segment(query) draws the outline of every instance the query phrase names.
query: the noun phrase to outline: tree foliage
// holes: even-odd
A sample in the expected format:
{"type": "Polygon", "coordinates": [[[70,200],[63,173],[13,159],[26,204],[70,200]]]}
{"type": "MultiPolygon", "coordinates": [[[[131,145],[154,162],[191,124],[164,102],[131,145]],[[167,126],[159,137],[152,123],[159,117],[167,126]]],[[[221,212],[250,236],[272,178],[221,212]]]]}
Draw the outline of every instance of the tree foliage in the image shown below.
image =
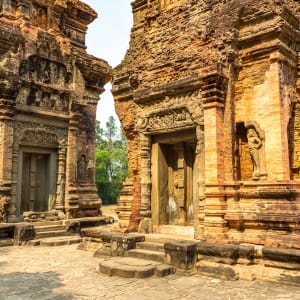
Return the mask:
{"type": "Polygon", "coordinates": [[[106,124],[104,130],[98,120],[96,124],[96,182],[99,194],[104,204],[115,204],[121,191],[123,182],[127,176],[128,170],[128,159],[126,145],[127,147],[126,139],[120,128],[116,125],[116,120],[111,116],[106,124]]]}

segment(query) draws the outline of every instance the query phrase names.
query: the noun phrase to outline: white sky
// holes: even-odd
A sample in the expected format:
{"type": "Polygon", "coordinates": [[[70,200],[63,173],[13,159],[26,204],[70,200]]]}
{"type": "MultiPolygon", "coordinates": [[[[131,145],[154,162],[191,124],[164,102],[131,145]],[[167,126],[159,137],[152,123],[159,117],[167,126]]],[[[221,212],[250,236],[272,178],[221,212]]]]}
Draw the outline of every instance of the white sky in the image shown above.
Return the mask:
{"type": "MultiPolygon", "coordinates": [[[[123,58],[129,46],[130,31],[132,26],[131,0],[80,0],[86,3],[98,13],[98,17],[94,22],[90,24],[87,34],[86,42],[87,48],[87,52],[95,56],[105,60],[113,67],[119,64],[123,58]]],[[[105,87],[106,91],[100,96],[100,100],[98,104],[97,115],[97,119],[100,120],[102,127],[105,127],[105,124],[108,119],[112,115],[117,118],[114,108],[113,97],[110,91],[112,86],[108,83],[105,87]]]]}

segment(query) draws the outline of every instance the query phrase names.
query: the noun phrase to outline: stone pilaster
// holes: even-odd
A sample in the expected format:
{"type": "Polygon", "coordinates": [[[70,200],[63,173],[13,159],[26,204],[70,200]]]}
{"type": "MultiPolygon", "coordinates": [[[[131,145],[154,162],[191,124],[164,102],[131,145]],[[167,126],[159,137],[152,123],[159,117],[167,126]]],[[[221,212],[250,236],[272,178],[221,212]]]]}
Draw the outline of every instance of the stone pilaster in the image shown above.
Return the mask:
{"type": "Polygon", "coordinates": [[[194,181],[196,181],[194,192],[196,197],[193,197],[199,201],[197,201],[198,209],[196,206],[196,212],[194,217],[195,237],[201,239],[204,233],[205,206],[205,158],[204,135],[204,126],[198,124],[196,128],[196,132],[197,142],[195,154],[195,174],[194,181]]]}
{"type": "Polygon", "coordinates": [[[15,221],[16,213],[16,208],[15,203],[12,202],[12,187],[13,157],[14,128],[15,100],[18,88],[19,88],[19,81],[7,73],[5,78],[0,78],[0,88],[1,92],[0,101],[0,220],[1,218],[1,214],[3,219],[9,221],[15,221]],[[4,210],[1,212],[1,206],[4,210]]]}
{"type": "Polygon", "coordinates": [[[202,96],[204,111],[204,127],[205,131],[204,138],[205,172],[205,184],[204,225],[204,236],[209,236],[216,233],[222,233],[227,230],[226,223],[224,216],[226,212],[226,204],[224,194],[224,168],[223,145],[223,120],[227,80],[225,77],[223,67],[218,65],[216,68],[208,68],[203,71],[202,84],[202,96]]]}
{"type": "Polygon", "coordinates": [[[79,131],[78,126],[79,114],[74,110],[71,117],[69,124],[67,156],[66,173],[66,187],[65,204],[67,215],[67,217],[73,217],[76,212],[79,208],[78,199],[79,201],[78,191],[76,183],[77,161],[77,136],[79,131]]]}
{"type": "MultiPolygon", "coordinates": [[[[268,98],[269,115],[266,114],[264,118],[263,124],[268,140],[266,144],[266,152],[267,170],[270,175],[270,179],[281,180],[290,180],[290,174],[289,148],[288,135],[288,124],[290,116],[290,101],[289,96],[286,92],[288,79],[284,77],[287,75],[284,71],[284,64],[289,62],[279,52],[275,52],[270,55],[270,68],[268,74],[268,79],[265,87],[268,92],[268,98]]],[[[257,104],[257,108],[262,110],[258,113],[262,114],[266,107],[257,104]]],[[[253,99],[255,102],[259,99],[253,99]]]]}

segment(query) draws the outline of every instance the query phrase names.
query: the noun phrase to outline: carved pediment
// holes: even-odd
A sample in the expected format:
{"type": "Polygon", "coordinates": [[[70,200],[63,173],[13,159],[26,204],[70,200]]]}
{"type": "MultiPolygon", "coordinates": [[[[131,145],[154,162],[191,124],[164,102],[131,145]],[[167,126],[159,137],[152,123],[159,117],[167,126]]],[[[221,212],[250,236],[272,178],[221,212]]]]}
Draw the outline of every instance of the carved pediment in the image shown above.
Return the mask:
{"type": "Polygon", "coordinates": [[[196,90],[182,94],[167,96],[157,99],[152,99],[142,103],[139,103],[140,112],[143,117],[138,118],[136,122],[136,130],[144,132],[162,132],[171,131],[179,129],[188,129],[202,123],[203,121],[203,107],[201,97],[201,90],[196,90]]]}
{"type": "Polygon", "coordinates": [[[153,113],[148,116],[137,119],[136,125],[136,129],[140,131],[147,132],[153,132],[166,131],[174,129],[190,127],[194,126],[194,123],[188,110],[186,107],[179,107],[174,109],[162,111],[157,113],[153,113]]]}
{"type": "Polygon", "coordinates": [[[16,142],[20,144],[31,145],[49,146],[56,147],[59,145],[65,145],[67,136],[67,130],[62,128],[58,128],[53,126],[44,125],[36,123],[24,122],[20,121],[16,123],[16,130],[15,134],[16,142]]]}

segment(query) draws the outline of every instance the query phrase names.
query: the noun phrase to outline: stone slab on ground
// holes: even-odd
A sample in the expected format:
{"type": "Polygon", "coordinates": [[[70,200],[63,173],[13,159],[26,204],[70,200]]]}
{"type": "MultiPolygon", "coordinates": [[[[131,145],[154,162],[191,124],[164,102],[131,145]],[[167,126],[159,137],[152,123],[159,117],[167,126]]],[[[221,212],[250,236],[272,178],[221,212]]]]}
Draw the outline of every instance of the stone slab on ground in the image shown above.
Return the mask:
{"type": "Polygon", "coordinates": [[[155,251],[164,252],[164,244],[162,243],[146,242],[140,242],[136,244],[136,248],[139,249],[146,249],[155,251]]]}
{"type": "Polygon", "coordinates": [[[115,223],[113,217],[109,216],[107,216],[101,215],[103,216],[91,217],[74,218],[72,219],[65,220],[62,222],[66,225],[70,224],[72,222],[79,222],[81,226],[82,227],[97,226],[109,224],[115,223]]]}
{"type": "Polygon", "coordinates": [[[37,245],[44,246],[62,246],[66,245],[77,244],[81,242],[81,237],[73,236],[60,236],[56,237],[52,237],[41,239],[40,239],[29,241],[28,245],[33,246],[39,246],[37,245]]]}
{"type": "Polygon", "coordinates": [[[159,277],[163,277],[171,274],[175,272],[174,268],[168,265],[153,261],[134,258],[128,257],[117,257],[115,258],[107,259],[99,264],[100,272],[101,272],[110,276],[117,276],[129,278],[146,278],[155,275],[159,277]]]}
{"type": "Polygon", "coordinates": [[[164,263],[165,261],[165,254],[162,252],[149,250],[143,249],[134,249],[127,251],[127,256],[142,259],[164,263]]]}
{"type": "Polygon", "coordinates": [[[14,244],[14,240],[9,238],[4,238],[6,239],[1,239],[0,242],[0,247],[2,247],[13,246],[14,244]]]}
{"type": "Polygon", "coordinates": [[[183,236],[176,234],[157,233],[152,233],[154,234],[145,234],[145,241],[148,242],[161,243],[165,243],[177,241],[179,240],[193,242],[199,242],[199,240],[196,240],[192,238],[186,237],[188,236],[183,236]]]}

